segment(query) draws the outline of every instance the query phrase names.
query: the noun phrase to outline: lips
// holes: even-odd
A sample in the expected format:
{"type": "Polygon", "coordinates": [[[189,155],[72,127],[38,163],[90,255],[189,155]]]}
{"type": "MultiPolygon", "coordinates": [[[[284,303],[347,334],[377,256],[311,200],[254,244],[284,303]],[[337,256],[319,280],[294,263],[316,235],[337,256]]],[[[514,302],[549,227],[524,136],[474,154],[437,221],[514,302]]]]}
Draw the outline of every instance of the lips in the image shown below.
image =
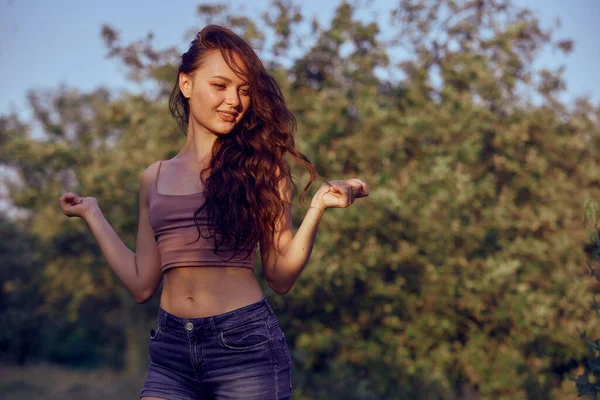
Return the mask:
{"type": "Polygon", "coordinates": [[[218,115],[225,121],[228,122],[235,122],[236,118],[238,117],[239,113],[235,112],[232,112],[217,110],[218,115]]]}

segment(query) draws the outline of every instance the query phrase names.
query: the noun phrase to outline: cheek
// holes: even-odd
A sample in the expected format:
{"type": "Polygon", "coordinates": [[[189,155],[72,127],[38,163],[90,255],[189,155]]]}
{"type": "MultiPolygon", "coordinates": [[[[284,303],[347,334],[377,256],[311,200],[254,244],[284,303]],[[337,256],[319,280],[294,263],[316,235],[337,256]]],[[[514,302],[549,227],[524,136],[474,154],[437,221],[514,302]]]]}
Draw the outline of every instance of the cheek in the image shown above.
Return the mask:
{"type": "Polygon", "coordinates": [[[252,103],[250,97],[243,97],[242,99],[242,103],[244,112],[247,112],[251,106],[252,103]]]}
{"type": "Polygon", "coordinates": [[[221,97],[219,93],[213,90],[204,90],[200,89],[195,91],[194,90],[193,99],[195,104],[202,107],[214,107],[222,102],[221,97]]]}

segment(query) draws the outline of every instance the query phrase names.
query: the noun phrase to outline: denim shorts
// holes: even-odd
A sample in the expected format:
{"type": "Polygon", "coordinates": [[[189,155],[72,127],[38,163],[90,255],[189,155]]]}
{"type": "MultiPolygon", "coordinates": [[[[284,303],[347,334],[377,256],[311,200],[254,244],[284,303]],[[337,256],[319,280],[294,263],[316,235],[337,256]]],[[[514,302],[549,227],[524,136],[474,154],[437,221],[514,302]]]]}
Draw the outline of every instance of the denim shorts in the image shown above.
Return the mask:
{"type": "Polygon", "coordinates": [[[203,318],[181,318],[159,309],[156,328],[151,330],[149,349],[151,359],[148,375],[140,396],[156,397],[169,400],[226,399],[264,400],[290,398],[292,391],[292,364],[288,347],[283,333],[268,301],[264,296],[261,301],[220,315],[203,318]]]}

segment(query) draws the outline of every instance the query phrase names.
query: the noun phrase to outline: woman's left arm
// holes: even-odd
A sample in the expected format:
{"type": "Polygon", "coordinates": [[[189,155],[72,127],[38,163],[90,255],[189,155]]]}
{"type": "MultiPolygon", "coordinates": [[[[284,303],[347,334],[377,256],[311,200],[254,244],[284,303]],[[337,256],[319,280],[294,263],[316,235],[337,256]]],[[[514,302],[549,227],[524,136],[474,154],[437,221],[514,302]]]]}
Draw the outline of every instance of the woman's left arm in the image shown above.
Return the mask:
{"type": "Polygon", "coordinates": [[[293,231],[291,211],[291,179],[287,177],[281,181],[280,194],[287,204],[283,214],[276,225],[275,235],[271,240],[260,243],[262,266],[269,285],[273,290],[280,294],[285,294],[291,289],[308,262],[314,243],[319,223],[323,214],[327,208],[344,208],[349,206],[358,198],[368,196],[369,190],[368,185],[359,179],[337,180],[324,183],[313,197],[309,209],[295,235],[293,231]]]}

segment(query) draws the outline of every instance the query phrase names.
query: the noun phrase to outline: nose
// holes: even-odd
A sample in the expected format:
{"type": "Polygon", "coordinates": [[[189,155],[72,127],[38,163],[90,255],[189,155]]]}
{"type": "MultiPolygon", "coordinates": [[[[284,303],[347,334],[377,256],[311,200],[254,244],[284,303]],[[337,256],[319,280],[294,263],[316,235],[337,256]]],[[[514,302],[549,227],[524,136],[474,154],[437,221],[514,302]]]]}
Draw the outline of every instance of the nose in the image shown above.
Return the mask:
{"type": "Polygon", "coordinates": [[[240,96],[237,89],[233,88],[227,92],[227,97],[226,95],[225,103],[231,107],[237,109],[239,108],[241,104],[241,100],[239,96],[240,96]]]}

